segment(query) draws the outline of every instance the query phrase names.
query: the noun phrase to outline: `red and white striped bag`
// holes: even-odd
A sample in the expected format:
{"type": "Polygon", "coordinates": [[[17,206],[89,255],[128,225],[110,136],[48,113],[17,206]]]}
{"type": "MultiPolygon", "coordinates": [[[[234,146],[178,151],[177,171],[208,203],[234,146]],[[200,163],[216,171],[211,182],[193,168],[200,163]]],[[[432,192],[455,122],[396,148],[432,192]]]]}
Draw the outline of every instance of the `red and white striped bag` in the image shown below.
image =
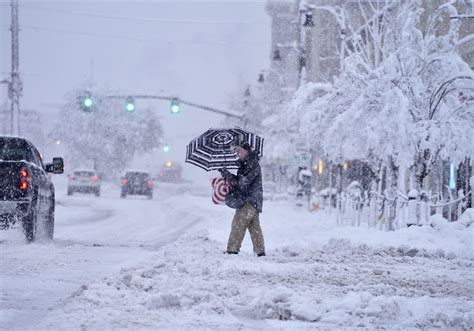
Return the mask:
{"type": "Polygon", "coordinates": [[[225,197],[229,191],[229,188],[224,178],[213,178],[211,182],[212,184],[213,189],[212,200],[214,204],[225,204],[225,197]]]}

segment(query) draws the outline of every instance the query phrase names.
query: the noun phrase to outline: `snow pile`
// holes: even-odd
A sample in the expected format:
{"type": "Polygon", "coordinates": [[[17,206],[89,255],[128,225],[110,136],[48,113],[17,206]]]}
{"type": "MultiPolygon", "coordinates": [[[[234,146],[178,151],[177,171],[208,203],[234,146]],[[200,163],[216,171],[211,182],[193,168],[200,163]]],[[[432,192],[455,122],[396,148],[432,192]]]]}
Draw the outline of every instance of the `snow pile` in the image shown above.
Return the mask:
{"type": "Polygon", "coordinates": [[[472,225],[474,222],[474,208],[469,208],[462,214],[459,220],[459,224],[464,225],[462,226],[471,227],[472,229],[472,225]]]}
{"type": "MultiPolygon", "coordinates": [[[[265,204],[261,220],[267,247],[271,249],[285,249],[292,251],[318,248],[322,249],[333,239],[332,243],[338,242],[341,247],[333,247],[334,250],[356,249],[360,245],[371,247],[375,250],[386,251],[415,252],[422,256],[444,256],[474,259],[474,226],[466,227],[464,221],[449,223],[443,217],[436,220],[437,216],[432,217],[433,226],[425,226],[404,228],[394,231],[385,232],[375,228],[369,228],[365,225],[358,227],[336,225],[336,212],[322,210],[315,213],[308,213],[304,210],[294,207],[291,203],[277,202],[269,202],[265,204]],[[334,239],[342,239],[342,241],[334,241],[334,239]]],[[[229,234],[232,211],[223,207],[220,214],[224,216],[209,218],[207,228],[211,239],[222,242],[224,247],[229,234]]],[[[251,245],[250,240],[247,236],[243,246],[244,251],[251,253],[251,245]]],[[[217,212],[210,207],[209,212],[217,212]]]]}
{"type": "MultiPolygon", "coordinates": [[[[388,233],[362,228],[336,228],[330,216],[321,213],[317,216],[293,210],[287,206],[274,204],[262,221],[267,241],[267,258],[257,258],[253,253],[247,237],[240,255],[222,255],[230,224],[216,215],[229,217],[233,214],[227,209],[213,209],[209,219],[195,226],[177,241],[164,247],[151,258],[133,267],[122,269],[119,274],[81,287],[64,306],[53,309],[38,327],[50,329],[118,329],[122,328],[143,329],[201,329],[280,328],[287,329],[310,328],[319,329],[353,327],[368,328],[441,328],[470,329],[474,324],[474,287],[473,260],[461,257],[458,251],[449,256],[442,248],[449,226],[438,228],[418,228],[388,233]],[[403,236],[410,232],[421,239],[421,245],[407,245],[403,236]],[[437,239],[437,250],[425,250],[428,233],[437,239]]],[[[198,197],[189,202],[191,208],[200,203],[198,197]]],[[[205,208],[201,208],[196,214],[205,213],[205,208]]]]}
{"type": "MultiPolygon", "coordinates": [[[[474,324],[474,287],[472,228],[460,222],[449,224],[442,219],[434,222],[434,227],[412,227],[392,232],[383,232],[372,228],[336,226],[335,214],[323,211],[312,214],[286,203],[266,203],[261,219],[268,257],[258,258],[252,252],[250,240],[247,235],[239,255],[223,255],[233,213],[229,208],[213,205],[209,196],[204,197],[181,193],[166,198],[163,206],[159,205],[160,218],[151,217],[143,224],[119,208],[127,223],[137,223],[137,229],[130,228],[130,233],[147,232],[140,238],[149,242],[152,234],[179,227],[176,218],[183,218],[181,226],[188,224],[188,231],[178,239],[154,252],[148,252],[147,256],[137,256],[137,263],[103,279],[85,283],[66,300],[52,309],[34,329],[250,329],[270,329],[399,328],[471,329],[474,324]],[[169,208],[186,205],[186,213],[172,213],[169,208]],[[170,227],[162,218],[171,219],[170,227]]],[[[103,230],[110,228],[105,220],[100,223],[103,230]]],[[[147,201],[136,200],[137,209],[147,201]]]]}

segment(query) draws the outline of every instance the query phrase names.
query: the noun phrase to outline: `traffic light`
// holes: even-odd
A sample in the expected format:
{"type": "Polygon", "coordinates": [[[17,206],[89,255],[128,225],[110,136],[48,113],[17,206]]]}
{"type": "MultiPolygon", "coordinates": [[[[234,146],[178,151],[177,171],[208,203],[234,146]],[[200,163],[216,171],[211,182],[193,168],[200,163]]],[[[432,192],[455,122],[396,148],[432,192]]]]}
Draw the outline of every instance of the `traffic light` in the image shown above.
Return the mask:
{"type": "Polygon", "coordinates": [[[86,97],[84,100],[84,107],[89,108],[91,108],[93,106],[93,102],[91,97],[86,97]]]}
{"type": "Polygon", "coordinates": [[[126,100],[125,109],[127,112],[134,112],[135,110],[135,106],[134,99],[132,97],[128,97],[126,100]]]}
{"type": "Polygon", "coordinates": [[[171,107],[170,109],[172,114],[176,114],[180,112],[180,107],[179,100],[175,98],[171,100],[171,107]]]}
{"type": "Polygon", "coordinates": [[[94,101],[90,93],[89,92],[85,92],[82,96],[79,97],[80,105],[82,110],[86,112],[91,112],[94,106],[94,101]]]}
{"type": "Polygon", "coordinates": [[[169,145],[165,145],[164,147],[163,145],[163,151],[165,152],[169,152],[170,148],[170,146],[169,145]]]}

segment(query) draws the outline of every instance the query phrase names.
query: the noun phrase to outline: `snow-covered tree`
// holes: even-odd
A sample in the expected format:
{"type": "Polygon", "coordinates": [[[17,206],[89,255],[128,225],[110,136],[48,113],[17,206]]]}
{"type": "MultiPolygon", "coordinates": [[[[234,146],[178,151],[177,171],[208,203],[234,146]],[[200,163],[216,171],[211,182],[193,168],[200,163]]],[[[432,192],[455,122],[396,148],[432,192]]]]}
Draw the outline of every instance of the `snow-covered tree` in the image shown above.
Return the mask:
{"type": "MultiPolygon", "coordinates": [[[[449,17],[457,14],[452,2],[447,2],[431,15],[425,29],[421,29],[420,16],[423,12],[420,1],[393,1],[379,11],[374,10],[378,19],[366,18],[364,38],[360,38],[362,29],[350,26],[351,20],[340,19],[351,32],[360,34],[347,39],[346,49],[351,53],[345,58],[342,74],[331,85],[311,84],[301,88],[287,109],[270,121],[271,126],[280,130],[284,127],[291,128],[299,140],[311,146],[319,144],[329,159],[338,163],[348,159],[361,159],[369,162],[374,170],[384,161],[391,171],[393,186],[397,183],[398,168],[402,166],[411,167],[415,171],[419,187],[439,157],[462,161],[465,156],[474,156],[474,113],[472,106],[460,99],[458,93],[467,90],[472,91],[472,71],[462,60],[456,52],[458,23],[449,21],[449,17]],[[449,29],[444,33],[437,28],[441,25],[449,29]]],[[[339,9],[335,14],[342,15],[343,11],[339,9]]]]}
{"type": "Polygon", "coordinates": [[[74,91],[68,95],[59,120],[52,131],[51,135],[59,139],[67,146],[71,163],[75,166],[93,166],[103,176],[114,176],[119,174],[133,158],[135,153],[148,151],[160,144],[163,133],[160,122],[153,109],[147,108],[136,109],[133,113],[124,110],[124,100],[103,98],[104,95],[111,94],[111,91],[103,90],[96,90],[93,94],[94,105],[92,112],[83,112],[80,103],[81,91],[74,91]]]}

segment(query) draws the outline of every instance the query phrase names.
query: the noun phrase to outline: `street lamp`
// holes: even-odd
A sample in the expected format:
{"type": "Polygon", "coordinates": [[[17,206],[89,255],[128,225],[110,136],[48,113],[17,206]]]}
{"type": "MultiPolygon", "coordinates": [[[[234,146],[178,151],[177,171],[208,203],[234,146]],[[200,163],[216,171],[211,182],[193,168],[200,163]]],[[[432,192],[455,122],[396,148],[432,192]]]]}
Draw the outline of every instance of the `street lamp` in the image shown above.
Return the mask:
{"type": "Polygon", "coordinates": [[[313,19],[313,15],[311,11],[307,12],[306,11],[305,17],[305,21],[303,25],[305,27],[314,27],[315,25],[313,19]]]}
{"type": "Polygon", "coordinates": [[[280,51],[278,48],[274,50],[273,55],[273,60],[276,61],[280,61],[282,60],[280,52],[280,51]]]}

